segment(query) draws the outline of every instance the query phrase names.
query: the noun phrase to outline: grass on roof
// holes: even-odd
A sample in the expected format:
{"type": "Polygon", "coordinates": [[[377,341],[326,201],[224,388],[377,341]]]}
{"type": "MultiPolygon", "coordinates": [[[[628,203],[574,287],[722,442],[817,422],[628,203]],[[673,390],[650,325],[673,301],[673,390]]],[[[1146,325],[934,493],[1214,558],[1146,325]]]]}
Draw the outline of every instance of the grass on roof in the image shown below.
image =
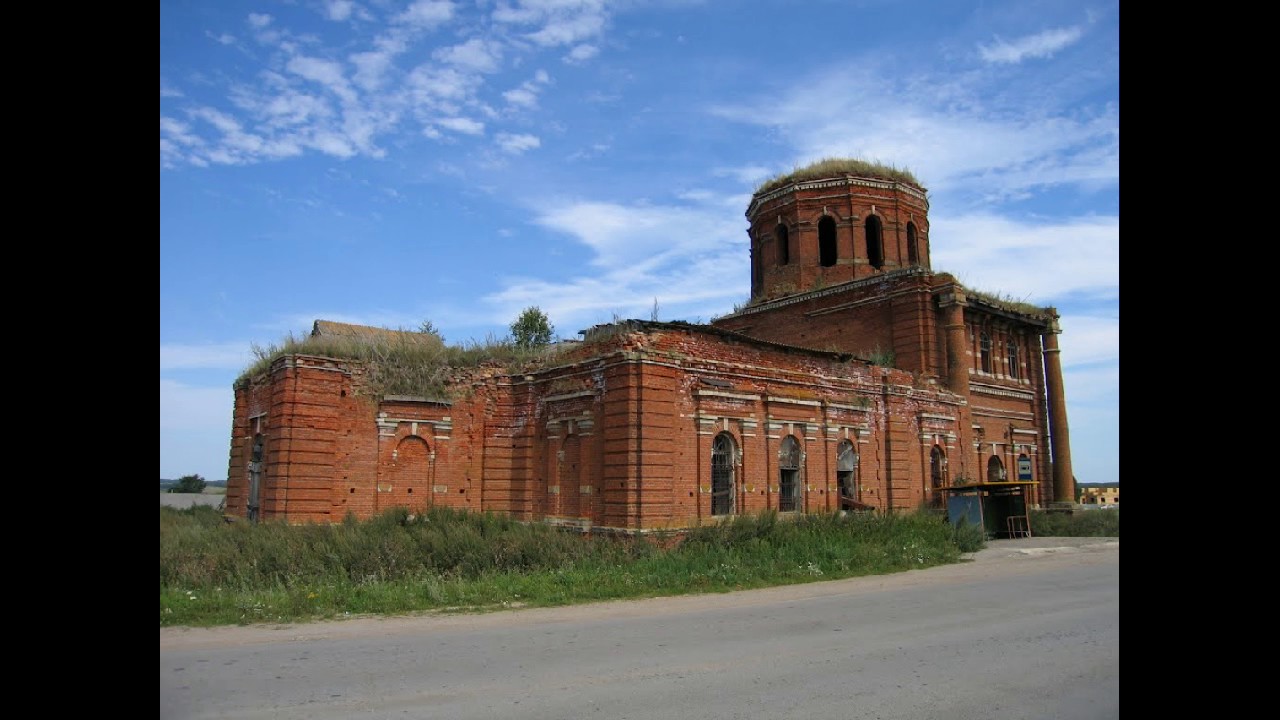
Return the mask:
{"type": "Polygon", "coordinates": [[[970,288],[966,286],[964,290],[966,296],[1007,311],[1042,318],[1049,318],[1049,312],[1047,308],[1023,301],[1018,300],[1007,294],[987,292],[970,288]]]}
{"type": "Polygon", "coordinates": [[[531,348],[518,347],[512,340],[490,337],[483,342],[473,341],[461,346],[447,346],[433,334],[406,331],[368,338],[326,335],[297,337],[291,334],[280,343],[264,347],[255,345],[252,349],[256,359],[237,379],[237,384],[251,379],[267,371],[278,358],[294,354],[314,355],[361,362],[365,368],[363,391],[376,396],[401,395],[448,398],[460,390],[453,382],[457,371],[489,365],[511,372],[544,365],[563,352],[563,348],[555,344],[531,348]]]}
{"type": "Polygon", "coordinates": [[[850,175],[877,178],[907,183],[923,188],[923,186],[909,170],[882,163],[849,158],[825,158],[807,166],[794,169],[790,172],[776,176],[766,181],[756,190],[756,194],[765,193],[794,182],[813,180],[850,175]]]}

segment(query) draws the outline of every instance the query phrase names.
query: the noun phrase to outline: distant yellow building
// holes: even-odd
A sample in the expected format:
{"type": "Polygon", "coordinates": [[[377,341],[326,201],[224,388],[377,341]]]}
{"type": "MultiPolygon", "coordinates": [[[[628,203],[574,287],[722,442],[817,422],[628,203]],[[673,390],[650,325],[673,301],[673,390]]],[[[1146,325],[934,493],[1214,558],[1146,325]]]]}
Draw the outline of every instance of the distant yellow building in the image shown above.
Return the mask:
{"type": "Polygon", "coordinates": [[[1096,487],[1082,487],[1081,491],[1079,503],[1083,505],[1115,507],[1119,507],[1120,497],[1120,490],[1118,485],[1114,486],[1096,487]]]}

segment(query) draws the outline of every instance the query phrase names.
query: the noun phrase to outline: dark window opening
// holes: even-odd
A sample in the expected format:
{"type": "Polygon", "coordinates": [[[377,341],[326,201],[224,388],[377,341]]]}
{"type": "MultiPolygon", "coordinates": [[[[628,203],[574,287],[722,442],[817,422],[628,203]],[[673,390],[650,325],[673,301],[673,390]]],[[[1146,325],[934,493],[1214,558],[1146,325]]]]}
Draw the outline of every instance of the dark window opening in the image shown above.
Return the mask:
{"type": "Polygon", "coordinates": [[[1018,351],[1018,345],[1011,341],[1007,343],[1007,353],[1009,369],[1008,374],[1010,378],[1015,380],[1020,379],[1020,373],[1018,351]]]}
{"type": "Polygon", "coordinates": [[[916,228],[913,222],[908,222],[907,227],[907,241],[908,263],[913,266],[919,264],[919,257],[917,239],[917,233],[916,228]]]}
{"type": "Polygon", "coordinates": [[[751,259],[752,278],[751,283],[751,292],[753,297],[759,294],[761,290],[762,280],[762,274],[760,250],[758,246],[753,248],[751,259]]]}
{"type": "Polygon", "coordinates": [[[789,236],[788,231],[785,225],[779,224],[775,230],[775,242],[777,243],[778,265],[786,265],[790,263],[789,242],[789,236]]]}
{"type": "Polygon", "coordinates": [[[868,217],[865,223],[865,229],[868,261],[875,269],[881,269],[884,264],[884,253],[883,248],[882,225],[879,218],[873,215],[868,217]]]}
{"type": "Polygon", "coordinates": [[[734,443],[732,437],[726,433],[721,433],[713,440],[712,453],[712,515],[724,515],[733,513],[734,466],[734,443]]]}
{"type": "Polygon", "coordinates": [[[1002,463],[998,457],[992,456],[988,462],[987,469],[987,482],[1003,482],[1006,478],[1006,473],[1002,463]]]}
{"type": "Polygon", "coordinates": [[[855,510],[855,503],[859,503],[857,483],[857,473],[859,458],[851,441],[845,439],[837,448],[837,484],[840,495],[840,510],[855,510]]]}
{"type": "Polygon", "coordinates": [[[992,358],[991,356],[992,344],[990,336],[985,332],[980,335],[980,359],[982,372],[987,373],[992,373],[992,358]]]}
{"type": "Polygon", "coordinates": [[[800,485],[799,481],[800,459],[800,451],[799,444],[793,436],[788,436],[783,440],[779,454],[779,492],[778,511],[783,512],[797,511],[799,505],[800,485]]]}
{"type": "Polygon", "coordinates": [[[837,261],[836,225],[834,219],[829,216],[823,216],[818,225],[820,260],[821,266],[826,267],[834,266],[837,261]]]}
{"type": "Polygon", "coordinates": [[[931,485],[934,490],[932,500],[932,504],[936,507],[941,507],[943,503],[942,493],[938,491],[945,485],[945,479],[946,459],[945,454],[941,448],[935,445],[931,452],[930,469],[931,485]]]}

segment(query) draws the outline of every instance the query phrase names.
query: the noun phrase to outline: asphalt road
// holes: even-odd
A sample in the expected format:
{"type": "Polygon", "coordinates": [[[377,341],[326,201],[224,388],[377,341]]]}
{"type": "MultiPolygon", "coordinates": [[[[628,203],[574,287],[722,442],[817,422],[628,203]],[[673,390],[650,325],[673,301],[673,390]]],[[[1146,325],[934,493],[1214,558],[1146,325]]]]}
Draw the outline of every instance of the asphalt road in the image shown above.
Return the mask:
{"type": "Polygon", "coordinates": [[[897,574],[743,592],[472,615],[353,620],[287,626],[160,630],[160,719],[195,718],[395,718],[670,719],[793,718],[1092,720],[1119,717],[1119,539],[1029,538],[992,542],[970,562],[897,574]]]}

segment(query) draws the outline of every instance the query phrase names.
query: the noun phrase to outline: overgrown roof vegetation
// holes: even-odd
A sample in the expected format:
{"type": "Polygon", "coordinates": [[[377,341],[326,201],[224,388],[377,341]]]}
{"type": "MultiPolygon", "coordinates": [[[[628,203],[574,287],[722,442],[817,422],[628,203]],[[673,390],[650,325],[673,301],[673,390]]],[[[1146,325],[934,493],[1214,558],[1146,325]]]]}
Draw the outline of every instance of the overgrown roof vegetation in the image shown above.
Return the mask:
{"type": "Polygon", "coordinates": [[[991,306],[1011,312],[1040,318],[1049,319],[1052,314],[1048,308],[1035,305],[1024,301],[1018,300],[1007,294],[982,291],[964,287],[965,295],[970,299],[977,300],[991,306]]]}
{"type": "Polygon", "coordinates": [[[459,346],[446,345],[440,336],[431,332],[377,329],[376,333],[354,334],[332,334],[316,333],[301,337],[290,334],[282,342],[265,347],[254,345],[252,350],[256,359],[237,379],[237,384],[247,381],[267,371],[279,357],[295,354],[313,355],[360,362],[365,366],[364,391],[375,396],[406,395],[445,399],[462,389],[452,383],[458,371],[488,365],[512,373],[543,365],[563,352],[563,347],[553,344],[528,347],[517,346],[510,338],[489,337],[483,341],[471,341],[459,346]]]}
{"type": "Polygon", "coordinates": [[[923,186],[909,170],[882,163],[851,158],[825,158],[807,166],[794,169],[788,173],[778,175],[766,181],[756,189],[756,194],[765,193],[794,182],[845,176],[871,177],[907,183],[923,188],[923,186]]]}

